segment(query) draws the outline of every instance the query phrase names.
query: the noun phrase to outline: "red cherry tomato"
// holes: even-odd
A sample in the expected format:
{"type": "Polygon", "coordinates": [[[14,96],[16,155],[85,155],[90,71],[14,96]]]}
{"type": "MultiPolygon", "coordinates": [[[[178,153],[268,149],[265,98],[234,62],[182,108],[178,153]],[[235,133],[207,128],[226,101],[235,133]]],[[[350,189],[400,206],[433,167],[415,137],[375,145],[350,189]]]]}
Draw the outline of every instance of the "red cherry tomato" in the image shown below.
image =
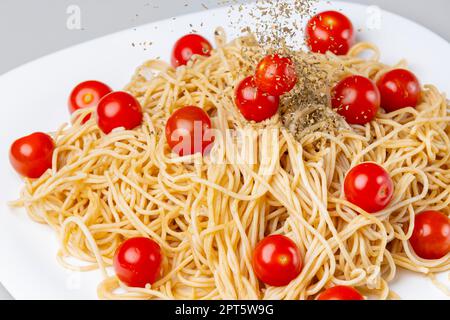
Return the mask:
{"type": "Polygon", "coordinates": [[[12,143],[10,150],[10,161],[15,170],[22,176],[35,179],[40,177],[43,173],[52,167],[52,160],[53,152],[55,147],[53,139],[48,135],[41,132],[37,132],[19,139],[12,143]]]}
{"type": "Polygon", "coordinates": [[[347,286],[334,286],[324,291],[318,296],[318,300],[364,300],[363,296],[355,289],[351,287],[347,286]]]}
{"type": "Polygon", "coordinates": [[[208,40],[201,36],[196,34],[188,34],[179,39],[175,44],[172,53],[172,59],[171,57],[172,66],[176,68],[182,65],[186,65],[193,55],[210,56],[212,50],[212,46],[208,40]]]}
{"type": "Polygon", "coordinates": [[[321,13],[320,13],[311,18],[306,27],[306,41],[311,50],[312,51],[318,53],[326,53],[328,50],[337,55],[346,55],[355,42],[355,35],[353,26],[350,20],[344,15],[336,11],[326,11],[321,13]]]}
{"type": "Polygon", "coordinates": [[[122,243],[116,251],[114,256],[113,263],[116,275],[124,284],[130,287],[139,287],[143,288],[148,284],[152,284],[156,281],[160,274],[162,256],[160,246],[154,241],[148,238],[140,237],[129,239],[122,243]]]}
{"type": "Polygon", "coordinates": [[[348,201],[356,205],[369,213],[374,213],[382,210],[386,208],[392,199],[394,189],[392,180],[389,174],[380,165],[373,163],[367,162],[356,166],[347,173],[344,183],[344,189],[345,195],[348,201]]]}
{"type": "Polygon", "coordinates": [[[253,268],[256,275],[260,280],[266,284],[273,286],[284,286],[288,284],[300,274],[302,267],[302,260],[300,252],[296,244],[290,239],[281,235],[272,235],[265,238],[257,244],[253,254],[253,268]]]}
{"type": "Polygon", "coordinates": [[[211,121],[207,113],[203,109],[193,106],[187,106],[175,111],[168,120],[165,131],[167,141],[172,150],[182,156],[198,153],[206,154],[212,146],[213,139],[211,129],[211,121]]]}
{"type": "MultiPolygon", "coordinates": [[[[92,107],[96,107],[101,98],[113,91],[110,87],[103,83],[98,81],[90,80],[92,81],[86,81],[79,84],[73,89],[70,95],[68,103],[70,113],[73,113],[79,109],[92,107]]],[[[88,115],[83,119],[82,123],[85,123],[92,116],[88,115]]]]}
{"type": "Polygon", "coordinates": [[[250,76],[241,81],[236,90],[236,104],[243,116],[250,121],[260,122],[270,118],[277,113],[279,106],[279,97],[270,95],[261,91],[256,85],[254,78],[250,76]]]}
{"type": "Polygon", "coordinates": [[[141,106],[137,99],[129,93],[121,91],[113,92],[103,97],[98,104],[97,111],[97,117],[98,125],[102,131],[106,134],[110,133],[114,128],[123,127],[128,130],[130,130],[140,125],[143,117],[141,106]]]}
{"type": "Polygon", "coordinates": [[[297,76],[294,64],[290,58],[286,57],[281,57],[275,53],[267,56],[261,60],[257,67],[255,75],[255,83],[260,90],[272,96],[280,96],[290,91],[295,85],[297,81],[297,76]]]}
{"type": "Polygon", "coordinates": [[[346,121],[351,124],[359,124],[363,125],[373,120],[377,113],[380,106],[380,94],[375,84],[370,79],[360,76],[350,76],[340,81],[332,90],[332,107],[336,109],[339,114],[345,117],[346,121]]]}
{"type": "Polygon", "coordinates": [[[439,259],[450,253],[450,221],[449,217],[438,211],[425,211],[415,216],[415,222],[413,233],[409,241],[416,254],[423,259],[439,259]]]}
{"type": "Polygon", "coordinates": [[[385,109],[388,113],[405,107],[416,107],[419,101],[421,89],[419,81],[414,74],[407,70],[403,69],[395,69],[386,73],[378,80],[377,85],[381,95],[381,107],[385,109]]]}

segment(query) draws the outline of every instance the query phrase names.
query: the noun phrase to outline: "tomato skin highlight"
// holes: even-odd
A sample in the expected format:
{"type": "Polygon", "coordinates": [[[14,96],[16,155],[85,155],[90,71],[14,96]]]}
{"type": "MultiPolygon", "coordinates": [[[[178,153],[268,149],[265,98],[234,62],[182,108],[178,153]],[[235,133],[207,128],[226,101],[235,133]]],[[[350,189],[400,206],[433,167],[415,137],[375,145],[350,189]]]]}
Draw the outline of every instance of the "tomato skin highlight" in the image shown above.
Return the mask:
{"type": "Polygon", "coordinates": [[[210,131],[212,126],[211,121],[207,113],[201,108],[194,106],[186,106],[175,111],[170,117],[167,122],[165,132],[167,141],[170,147],[173,151],[181,156],[191,155],[197,153],[204,155],[208,152],[214,140],[210,131]]]}
{"type": "Polygon", "coordinates": [[[160,246],[154,241],[148,238],[140,237],[135,238],[131,238],[123,242],[116,250],[113,260],[113,264],[115,272],[120,281],[130,287],[138,287],[143,288],[148,284],[153,284],[159,278],[161,267],[162,255],[160,246]]]}
{"type": "Polygon", "coordinates": [[[381,107],[388,112],[392,112],[407,107],[416,107],[418,104],[420,99],[421,87],[417,77],[410,71],[403,69],[394,69],[382,75],[376,83],[381,95],[381,107]]]}
{"type": "Polygon", "coordinates": [[[176,68],[182,65],[186,65],[189,60],[195,55],[209,56],[212,50],[212,46],[210,42],[205,38],[197,34],[189,34],[180,38],[175,44],[173,48],[172,53],[171,62],[173,67],[176,68]]]}
{"type": "Polygon", "coordinates": [[[15,170],[22,176],[33,179],[38,178],[49,169],[52,168],[52,159],[55,146],[53,139],[47,134],[41,132],[37,132],[16,140],[11,146],[9,154],[10,162],[15,170]]]}
{"type": "Polygon", "coordinates": [[[352,287],[346,286],[336,286],[329,288],[324,291],[319,295],[317,300],[364,300],[364,298],[357,290],[352,287]]]}
{"type": "Polygon", "coordinates": [[[292,90],[296,83],[298,78],[296,72],[295,67],[291,59],[287,57],[282,57],[277,54],[273,54],[267,56],[260,61],[256,69],[255,76],[255,83],[260,90],[272,96],[280,96],[292,90]]]}
{"type": "Polygon", "coordinates": [[[305,32],[306,42],[312,52],[325,54],[328,50],[329,51],[337,55],[346,55],[355,42],[355,34],[353,25],[347,17],[341,13],[336,11],[326,11],[321,13],[320,13],[311,18],[307,24],[305,32]]]}
{"type": "MultiPolygon", "coordinates": [[[[78,84],[72,91],[69,97],[68,106],[71,114],[80,109],[85,108],[96,107],[101,99],[106,95],[112,92],[111,88],[105,84],[99,81],[94,80],[90,80],[78,84]]],[[[90,119],[91,115],[86,115],[82,122],[83,124],[90,119]]]]}
{"type": "Polygon", "coordinates": [[[347,174],[344,181],[344,192],[347,200],[369,213],[374,213],[385,209],[389,204],[393,196],[394,188],[393,182],[388,172],[382,167],[377,164],[369,162],[366,162],[353,167],[347,174]]]}
{"type": "Polygon", "coordinates": [[[430,260],[442,258],[450,252],[450,218],[441,212],[435,211],[425,211],[415,216],[415,224],[412,236],[409,241],[415,253],[421,258],[430,260]]]}
{"type": "Polygon", "coordinates": [[[271,235],[260,241],[255,248],[253,254],[253,268],[256,275],[262,282],[271,286],[284,286],[288,284],[298,276],[302,269],[302,260],[300,252],[296,244],[290,239],[281,235],[271,235]]]}
{"type": "Polygon", "coordinates": [[[110,133],[114,128],[123,127],[127,130],[131,130],[140,125],[141,125],[143,117],[141,106],[138,100],[129,93],[121,91],[115,91],[103,97],[98,104],[97,109],[97,123],[101,130],[106,134],[110,133]]]}
{"type": "Polygon", "coordinates": [[[244,118],[250,121],[261,122],[274,116],[278,112],[279,106],[279,97],[270,95],[262,92],[256,85],[254,78],[250,76],[241,81],[236,89],[236,97],[235,102],[244,118]]]}
{"type": "Polygon", "coordinates": [[[332,90],[331,97],[332,95],[332,107],[341,115],[345,117],[346,121],[350,124],[358,124],[363,125],[368,123],[374,119],[380,107],[380,94],[378,89],[374,83],[370,79],[360,76],[349,76],[340,81],[332,90]]]}

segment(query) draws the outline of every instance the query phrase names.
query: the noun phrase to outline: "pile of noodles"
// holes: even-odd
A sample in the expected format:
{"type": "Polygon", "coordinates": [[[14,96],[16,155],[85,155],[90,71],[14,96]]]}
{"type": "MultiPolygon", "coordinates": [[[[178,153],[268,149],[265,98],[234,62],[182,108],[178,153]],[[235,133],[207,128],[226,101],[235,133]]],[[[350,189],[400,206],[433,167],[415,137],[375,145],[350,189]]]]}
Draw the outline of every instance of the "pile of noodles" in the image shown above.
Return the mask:
{"type": "MultiPolygon", "coordinates": [[[[139,68],[126,90],[137,97],[145,111],[143,125],[133,130],[118,129],[105,136],[97,126],[94,117],[85,124],[80,123],[89,109],[77,113],[73,125],[61,127],[53,136],[56,142],[52,169],[36,180],[27,180],[20,197],[13,205],[25,208],[33,220],[50,225],[59,236],[61,244],[58,260],[67,268],[82,271],[100,268],[105,277],[98,287],[98,297],[109,299],[313,299],[325,288],[335,285],[352,285],[364,294],[383,299],[395,297],[388,285],[401,267],[427,275],[450,270],[449,255],[439,260],[423,260],[415,255],[408,242],[414,226],[414,215],[426,209],[439,210],[450,216],[450,112],[446,98],[433,86],[424,87],[419,107],[402,109],[388,114],[381,111],[376,120],[364,126],[354,126],[332,132],[314,131],[298,141],[283,126],[279,115],[260,124],[248,123],[234,105],[234,86],[246,75],[250,75],[254,67],[242,52],[258,54],[259,49],[251,36],[239,38],[228,44],[220,31],[217,37],[217,47],[210,57],[198,57],[186,67],[174,69],[159,61],[148,61],[139,68]],[[168,147],[164,134],[165,124],[172,111],[187,105],[199,106],[210,114],[214,126],[225,138],[215,142],[211,155],[175,156],[168,147]],[[109,269],[116,249],[125,239],[138,236],[150,237],[160,244],[164,255],[161,276],[157,282],[144,288],[126,288],[109,269]],[[286,287],[270,287],[258,281],[252,269],[252,252],[257,242],[270,234],[283,234],[294,240],[300,249],[304,262],[301,274],[286,287]],[[345,200],[342,189],[345,174],[352,166],[365,161],[373,161],[383,166],[391,175],[395,185],[394,199],[386,209],[375,214],[368,214],[345,200]],[[231,135],[229,128],[246,132],[243,139],[231,135]],[[70,264],[68,257],[83,260],[83,264],[70,264]]],[[[317,56],[320,66],[336,81],[348,74],[360,74],[375,80],[390,67],[379,62],[377,49],[368,43],[359,43],[345,56],[317,56]],[[372,58],[364,59],[357,57],[366,49],[373,53],[372,58]]],[[[401,63],[395,67],[406,67],[401,63]]]]}

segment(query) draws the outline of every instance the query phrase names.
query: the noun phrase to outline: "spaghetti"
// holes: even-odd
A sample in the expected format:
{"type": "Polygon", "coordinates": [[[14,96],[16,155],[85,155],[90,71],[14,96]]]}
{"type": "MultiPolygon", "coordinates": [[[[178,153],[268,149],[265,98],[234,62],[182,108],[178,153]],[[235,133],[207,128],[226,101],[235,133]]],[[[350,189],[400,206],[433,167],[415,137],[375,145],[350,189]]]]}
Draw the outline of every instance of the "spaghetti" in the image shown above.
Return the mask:
{"type": "MultiPolygon", "coordinates": [[[[227,43],[223,32],[217,32],[217,47],[209,57],[197,57],[185,67],[174,69],[159,61],[149,60],[139,68],[126,89],[139,99],[144,111],[143,125],[134,130],[116,130],[106,136],[100,131],[94,118],[83,124],[81,120],[93,109],[84,109],[76,112],[72,126],[62,126],[53,136],[56,143],[52,169],[36,180],[27,180],[20,199],[12,205],[25,208],[33,220],[50,225],[59,236],[61,247],[58,258],[64,267],[74,270],[85,271],[101,268],[105,278],[98,286],[98,297],[109,299],[314,299],[322,289],[333,285],[356,286],[362,293],[383,299],[395,297],[388,285],[400,267],[428,275],[450,270],[449,255],[437,260],[424,260],[415,255],[408,244],[414,225],[414,215],[424,209],[439,210],[450,216],[450,109],[445,97],[433,86],[425,86],[419,107],[402,109],[388,114],[382,112],[368,125],[325,130],[319,125],[297,136],[278,115],[260,124],[248,123],[234,105],[234,87],[238,80],[254,71],[253,57],[259,57],[262,51],[251,35],[227,43]],[[197,105],[209,113],[215,128],[223,138],[216,141],[209,157],[197,155],[175,157],[165,143],[164,128],[166,120],[173,111],[185,105],[197,105]],[[145,288],[128,288],[107,273],[115,251],[125,239],[138,236],[150,237],[160,245],[164,254],[161,279],[145,288]],[[295,240],[305,261],[301,274],[286,287],[272,287],[260,284],[253,271],[251,261],[252,250],[261,238],[270,234],[283,234],[295,240]],[[389,172],[395,184],[394,197],[389,207],[373,215],[344,200],[342,187],[346,173],[352,166],[365,161],[379,162],[389,172]],[[82,260],[84,264],[70,264],[67,256],[82,260]],[[234,137],[230,130],[245,132],[244,138],[234,137]]],[[[327,76],[327,81],[334,83],[345,74],[359,74],[375,80],[391,68],[379,62],[379,52],[372,44],[359,43],[345,56],[306,54],[327,76]],[[374,54],[368,60],[358,57],[365,50],[374,54]]],[[[406,67],[402,62],[395,67],[406,67]]]]}

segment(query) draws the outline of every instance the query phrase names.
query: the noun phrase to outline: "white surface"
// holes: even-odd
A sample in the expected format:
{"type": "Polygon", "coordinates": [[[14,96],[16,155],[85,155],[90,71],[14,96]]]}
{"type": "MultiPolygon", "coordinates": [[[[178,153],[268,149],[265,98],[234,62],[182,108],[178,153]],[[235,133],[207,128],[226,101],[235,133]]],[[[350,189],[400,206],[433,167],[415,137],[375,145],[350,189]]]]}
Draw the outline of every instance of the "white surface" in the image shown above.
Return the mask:
{"type": "MultiPolygon", "coordinates": [[[[0,251],[5,258],[0,265],[0,280],[14,297],[20,299],[96,299],[96,285],[101,279],[98,272],[80,274],[66,271],[57,264],[55,257],[58,247],[57,238],[48,227],[31,222],[22,210],[13,211],[8,208],[6,202],[17,197],[21,185],[20,180],[10,167],[7,153],[11,142],[16,138],[34,131],[52,131],[68,118],[66,104],[67,96],[73,86],[82,80],[91,79],[103,80],[115,88],[120,88],[126,84],[136,66],[151,57],[160,56],[166,61],[173,42],[180,36],[189,31],[189,21],[204,21],[204,27],[198,29],[203,35],[212,35],[215,26],[227,24],[226,8],[204,12],[144,26],[109,36],[65,50],[24,66],[0,77],[0,94],[2,101],[0,112],[0,171],[0,251]],[[151,40],[155,44],[147,51],[132,47],[130,43],[151,40]]],[[[424,28],[400,17],[383,12],[383,30],[373,31],[365,30],[366,7],[338,2],[333,8],[342,8],[353,21],[356,27],[365,29],[359,35],[359,39],[375,42],[382,50],[382,60],[387,63],[394,63],[404,57],[408,58],[412,68],[424,83],[436,83],[443,91],[450,92],[450,84],[447,78],[450,73],[450,47],[448,43],[424,28]]],[[[404,298],[417,299],[443,299],[448,298],[424,277],[402,272],[391,286],[404,298]]]]}

